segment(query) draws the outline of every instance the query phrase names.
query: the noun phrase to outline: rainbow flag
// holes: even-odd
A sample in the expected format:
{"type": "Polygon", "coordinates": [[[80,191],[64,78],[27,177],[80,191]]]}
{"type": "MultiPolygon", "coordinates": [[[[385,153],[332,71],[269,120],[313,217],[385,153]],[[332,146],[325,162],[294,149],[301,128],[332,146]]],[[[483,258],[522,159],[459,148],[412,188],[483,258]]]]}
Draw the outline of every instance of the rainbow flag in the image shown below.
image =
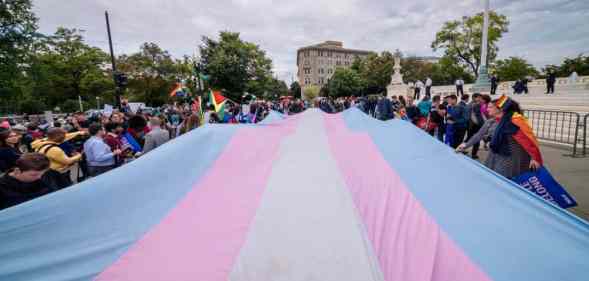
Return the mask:
{"type": "Polygon", "coordinates": [[[20,281],[41,280],[218,281],[235,280],[397,281],[401,280],[504,281],[520,280],[563,281],[585,281],[589,265],[589,224],[449,148],[409,123],[401,120],[378,121],[353,108],[342,113],[330,115],[314,109],[285,118],[273,112],[258,124],[204,126],[169,142],[129,164],[74,186],[0,212],[0,280],[20,281]]]}
{"type": "Polygon", "coordinates": [[[184,97],[190,94],[190,92],[188,88],[186,87],[181,83],[176,83],[176,85],[169,95],[171,97],[184,97]]]}

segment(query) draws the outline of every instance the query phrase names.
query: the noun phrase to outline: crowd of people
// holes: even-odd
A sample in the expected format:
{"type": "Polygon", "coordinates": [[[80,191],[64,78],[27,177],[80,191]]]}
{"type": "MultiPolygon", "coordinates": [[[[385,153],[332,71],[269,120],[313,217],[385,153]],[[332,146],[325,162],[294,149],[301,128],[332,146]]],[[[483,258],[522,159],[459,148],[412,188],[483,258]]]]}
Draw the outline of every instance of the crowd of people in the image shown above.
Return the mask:
{"type": "Polygon", "coordinates": [[[272,110],[287,114],[296,114],[310,107],[316,107],[328,113],[336,113],[354,107],[379,120],[401,119],[411,123],[460,152],[471,148],[471,157],[477,159],[481,144],[491,152],[485,163],[488,167],[509,178],[542,166],[542,159],[536,143],[524,134],[532,132],[524,125],[511,121],[521,117],[521,109],[516,102],[504,96],[494,101],[489,95],[473,94],[471,98],[468,94],[430,97],[431,93],[426,90],[426,94],[419,100],[414,99],[420,95],[394,96],[373,96],[337,98],[319,98],[312,102],[289,98],[272,101],[256,100],[244,104],[226,103],[222,111],[215,111],[213,107],[202,110],[194,104],[168,105],[152,110],[132,112],[125,104],[118,110],[110,112],[77,113],[52,120],[28,120],[27,116],[20,125],[7,119],[0,123],[0,210],[64,188],[119,167],[148,153],[172,139],[189,132],[206,123],[256,123],[264,119],[272,110]]]}
{"type": "Polygon", "coordinates": [[[256,123],[264,119],[272,109],[286,114],[302,112],[307,106],[300,100],[284,99],[275,102],[253,101],[243,104],[226,103],[222,111],[215,111],[212,106],[201,111],[197,104],[168,105],[152,110],[139,110],[134,113],[124,101],[120,109],[109,112],[102,111],[80,112],[48,120],[41,118],[31,118],[25,115],[20,122],[7,119],[0,121],[0,210],[64,188],[119,167],[148,153],[172,139],[189,132],[206,123],[256,123]]]}
{"type": "Polygon", "coordinates": [[[522,110],[517,102],[506,96],[493,100],[490,95],[476,93],[471,96],[464,93],[460,98],[456,95],[450,95],[443,97],[437,95],[430,99],[427,95],[416,102],[413,95],[403,96],[361,98],[356,101],[359,108],[367,114],[384,121],[396,118],[407,121],[422,129],[432,136],[452,147],[458,152],[466,153],[466,149],[470,149],[470,156],[477,160],[481,144],[490,152],[485,161],[486,166],[509,179],[528,171],[537,169],[543,165],[543,161],[536,138],[523,115],[522,110]]]}

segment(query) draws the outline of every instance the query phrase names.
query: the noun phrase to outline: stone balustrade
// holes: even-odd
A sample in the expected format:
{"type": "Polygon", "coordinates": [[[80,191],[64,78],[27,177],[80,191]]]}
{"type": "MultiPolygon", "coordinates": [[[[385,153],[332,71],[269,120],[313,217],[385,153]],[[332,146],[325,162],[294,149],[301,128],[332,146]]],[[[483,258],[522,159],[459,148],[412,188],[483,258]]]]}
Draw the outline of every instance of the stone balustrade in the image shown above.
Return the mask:
{"type": "MultiPolygon", "coordinates": [[[[589,92],[589,76],[580,76],[574,83],[568,78],[557,78],[555,85],[555,91],[558,92],[570,93],[570,94],[582,92],[589,92]]],[[[528,88],[531,94],[543,94],[546,90],[546,79],[536,79],[528,82],[528,88]]],[[[455,85],[447,85],[443,86],[432,86],[432,93],[435,94],[447,95],[456,93],[456,89],[455,85]]],[[[508,94],[513,92],[512,87],[515,83],[515,81],[507,81],[505,82],[500,82],[497,88],[498,94],[508,94]]],[[[473,94],[472,88],[475,84],[466,84],[464,87],[465,93],[473,94]]]]}

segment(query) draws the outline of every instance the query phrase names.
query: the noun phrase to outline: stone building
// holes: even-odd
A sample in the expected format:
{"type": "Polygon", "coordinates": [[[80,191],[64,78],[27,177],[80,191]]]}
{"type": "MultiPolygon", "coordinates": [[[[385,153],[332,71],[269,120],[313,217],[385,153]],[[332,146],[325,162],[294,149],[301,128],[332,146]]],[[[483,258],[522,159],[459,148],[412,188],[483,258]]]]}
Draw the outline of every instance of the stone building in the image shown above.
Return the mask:
{"type": "Polygon", "coordinates": [[[308,87],[314,85],[321,87],[326,84],[333,74],[336,68],[340,67],[345,68],[349,68],[357,57],[363,58],[372,52],[368,51],[348,49],[343,48],[343,43],[338,41],[328,41],[315,45],[304,47],[297,50],[297,62],[298,70],[297,75],[298,81],[302,88],[308,87]]]}

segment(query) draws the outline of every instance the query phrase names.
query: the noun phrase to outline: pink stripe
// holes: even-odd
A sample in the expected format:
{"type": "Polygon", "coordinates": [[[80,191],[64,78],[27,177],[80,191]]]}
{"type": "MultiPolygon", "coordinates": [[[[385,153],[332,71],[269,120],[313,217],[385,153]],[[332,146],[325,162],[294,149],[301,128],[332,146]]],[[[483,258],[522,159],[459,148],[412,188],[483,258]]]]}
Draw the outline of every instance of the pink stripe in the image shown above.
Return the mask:
{"type": "Polygon", "coordinates": [[[363,221],[386,280],[421,281],[431,280],[474,281],[484,281],[491,280],[448,236],[431,217],[417,199],[412,194],[398,175],[383,158],[369,135],[362,133],[355,133],[348,129],[340,114],[332,116],[325,116],[330,146],[363,221]]]}
{"type": "Polygon", "coordinates": [[[229,143],[227,147],[204,177],[168,215],[160,224],[156,226],[134,245],[116,262],[99,275],[96,280],[147,280],[178,281],[189,280],[224,281],[228,279],[229,274],[241,248],[245,241],[248,230],[258,207],[282,139],[294,130],[297,117],[279,125],[266,126],[266,128],[240,128],[229,143]]]}

